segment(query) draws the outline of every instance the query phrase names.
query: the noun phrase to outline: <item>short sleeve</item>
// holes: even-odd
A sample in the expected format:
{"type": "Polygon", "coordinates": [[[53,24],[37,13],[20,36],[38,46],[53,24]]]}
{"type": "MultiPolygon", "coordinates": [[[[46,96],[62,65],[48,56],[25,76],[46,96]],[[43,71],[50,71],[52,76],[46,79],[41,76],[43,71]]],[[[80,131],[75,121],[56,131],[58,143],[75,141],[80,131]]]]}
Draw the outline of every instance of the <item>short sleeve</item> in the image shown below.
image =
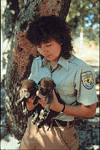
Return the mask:
{"type": "Polygon", "coordinates": [[[84,65],[80,67],[80,68],[77,72],[75,79],[75,88],[77,91],[77,100],[80,104],[81,103],[86,106],[89,105],[93,104],[97,102],[98,102],[97,95],[96,96],[95,81],[95,74],[93,70],[89,65],[85,64],[84,65]]]}
{"type": "Polygon", "coordinates": [[[34,59],[31,67],[31,72],[28,78],[29,79],[34,80],[34,74],[36,66],[35,60],[34,59]]]}

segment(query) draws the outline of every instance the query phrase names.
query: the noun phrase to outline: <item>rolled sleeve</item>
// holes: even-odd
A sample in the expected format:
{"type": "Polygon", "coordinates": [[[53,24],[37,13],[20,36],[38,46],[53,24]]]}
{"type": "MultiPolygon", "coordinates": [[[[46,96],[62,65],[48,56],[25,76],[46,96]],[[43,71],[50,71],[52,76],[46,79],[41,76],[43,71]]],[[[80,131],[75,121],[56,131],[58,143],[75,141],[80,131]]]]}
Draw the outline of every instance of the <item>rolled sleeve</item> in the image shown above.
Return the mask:
{"type": "Polygon", "coordinates": [[[33,80],[34,78],[34,74],[36,66],[35,59],[32,64],[31,71],[31,72],[28,78],[29,79],[33,80]]]}
{"type": "Polygon", "coordinates": [[[91,105],[98,102],[97,95],[96,96],[95,81],[95,74],[92,68],[86,64],[84,65],[79,69],[75,79],[76,81],[75,80],[76,84],[76,87],[75,87],[77,91],[77,100],[80,104],[81,103],[86,106],[91,105]]]}
{"type": "Polygon", "coordinates": [[[38,67],[39,67],[37,59],[34,59],[32,64],[31,71],[31,72],[28,78],[29,79],[34,80],[37,84],[39,82],[38,75],[39,75],[38,72],[38,67]]]}

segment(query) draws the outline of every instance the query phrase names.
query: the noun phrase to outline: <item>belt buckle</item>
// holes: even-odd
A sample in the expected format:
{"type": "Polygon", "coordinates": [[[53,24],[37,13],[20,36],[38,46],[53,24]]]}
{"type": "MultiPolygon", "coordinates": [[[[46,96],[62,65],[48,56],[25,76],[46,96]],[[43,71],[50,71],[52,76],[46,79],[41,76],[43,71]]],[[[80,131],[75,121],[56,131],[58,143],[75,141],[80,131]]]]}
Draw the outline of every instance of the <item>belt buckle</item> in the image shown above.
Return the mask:
{"type": "Polygon", "coordinates": [[[72,127],[73,125],[74,124],[70,125],[70,121],[67,121],[67,125],[66,128],[68,129],[72,127]]]}

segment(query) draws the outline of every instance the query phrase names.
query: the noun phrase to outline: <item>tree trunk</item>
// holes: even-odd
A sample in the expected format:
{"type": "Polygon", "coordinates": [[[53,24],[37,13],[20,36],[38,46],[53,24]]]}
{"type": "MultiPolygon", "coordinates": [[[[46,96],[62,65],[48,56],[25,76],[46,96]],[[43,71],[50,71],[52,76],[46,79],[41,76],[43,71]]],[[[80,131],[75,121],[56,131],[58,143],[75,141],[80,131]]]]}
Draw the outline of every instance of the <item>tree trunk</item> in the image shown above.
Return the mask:
{"type": "Polygon", "coordinates": [[[20,105],[17,109],[14,104],[15,102],[19,97],[19,92],[21,84],[20,84],[22,80],[28,78],[29,75],[31,70],[31,65],[33,60],[37,55],[36,51],[36,47],[31,44],[26,38],[26,32],[28,28],[30,23],[37,18],[41,16],[54,15],[56,15],[60,17],[65,19],[68,13],[70,5],[71,0],[25,0],[20,2],[24,2],[22,6],[21,4],[19,8],[19,5],[17,0],[16,0],[16,7],[14,7],[14,3],[15,1],[11,0],[7,0],[7,5],[4,16],[5,16],[5,21],[4,30],[3,35],[4,33],[4,39],[9,39],[10,43],[11,42],[9,51],[7,68],[6,77],[5,88],[6,86],[6,106],[7,114],[6,119],[7,123],[9,126],[10,131],[15,134],[16,137],[20,139],[23,135],[26,128],[27,118],[28,120],[28,115],[26,116],[23,115],[21,106],[20,105]]]}
{"type": "MultiPolygon", "coordinates": [[[[83,46],[83,36],[84,24],[84,18],[82,14],[81,13],[80,19],[81,17],[81,21],[80,32],[80,54],[82,54],[83,46]]],[[[80,7],[82,10],[83,6],[83,1],[81,0],[80,3],[80,7]]]]}
{"type": "Polygon", "coordinates": [[[84,27],[81,26],[80,31],[80,54],[82,54],[83,48],[83,33],[84,27]]]}

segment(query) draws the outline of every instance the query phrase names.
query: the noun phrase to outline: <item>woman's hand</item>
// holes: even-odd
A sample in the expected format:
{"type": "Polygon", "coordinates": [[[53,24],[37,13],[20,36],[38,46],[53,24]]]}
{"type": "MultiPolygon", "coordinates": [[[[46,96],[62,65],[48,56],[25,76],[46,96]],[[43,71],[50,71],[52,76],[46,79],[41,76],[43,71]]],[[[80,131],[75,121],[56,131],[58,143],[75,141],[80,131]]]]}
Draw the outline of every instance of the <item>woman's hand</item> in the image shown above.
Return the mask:
{"type": "MultiPolygon", "coordinates": [[[[59,102],[56,95],[54,89],[53,92],[53,99],[51,105],[50,104],[50,109],[58,112],[62,111],[63,107],[63,105],[59,103],[59,102]]],[[[41,95],[38,90],[36,94],[39,98],[40,97],[41,98],[37,101],[43,106],[41,107],[45,107],[47,103],[47,101],[45,97],[46,96],[41,95]]]]}
{"type": "Polygon", "coordinates": [[[34,95],[29,98],[28,99],[26,102],[27,109],[29,110],[33,110],[38,104],[38,102],[34,107],[33,103],[35,95],[34,97],[34,95]]]}

